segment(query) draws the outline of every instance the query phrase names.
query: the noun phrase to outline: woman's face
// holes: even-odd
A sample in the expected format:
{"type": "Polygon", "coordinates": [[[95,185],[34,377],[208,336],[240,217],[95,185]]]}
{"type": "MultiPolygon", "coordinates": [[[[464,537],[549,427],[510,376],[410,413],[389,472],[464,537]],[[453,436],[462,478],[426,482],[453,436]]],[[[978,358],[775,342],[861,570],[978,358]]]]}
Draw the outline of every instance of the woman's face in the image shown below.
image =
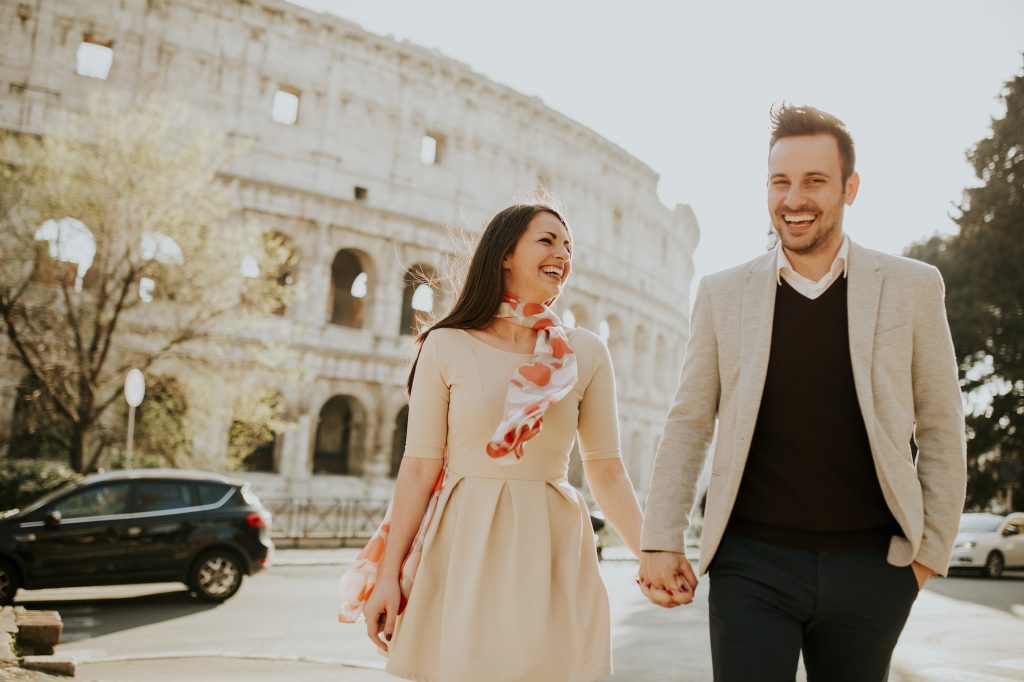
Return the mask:
{"type": "Polygon", "coordinates": [[[505,291],[525,301],[544,304],[556,298],[561,292],[571,270],[572,237],[569,231],[557,217],[542,210],[533,217],[512,251],[503,261],[505,291]]]}

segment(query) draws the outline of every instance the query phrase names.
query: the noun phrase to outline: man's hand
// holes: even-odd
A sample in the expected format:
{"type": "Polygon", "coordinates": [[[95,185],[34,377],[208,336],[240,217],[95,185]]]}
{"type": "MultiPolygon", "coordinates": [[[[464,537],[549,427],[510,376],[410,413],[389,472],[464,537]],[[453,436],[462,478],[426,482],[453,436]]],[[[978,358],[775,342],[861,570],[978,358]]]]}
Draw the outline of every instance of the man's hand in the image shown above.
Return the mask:
{"type": "Polygon", "coordinates": [[[666,608],[670,608],[692,602],[698,581],[689,562],[683,553],[660,551],[660,552],[641,552],[638,582],[642,591],[652,603],[666,608]]]}
{"type": "Polygon", "coordinates": [[[917,580],[919,590],[922,590],[928,579],[934,575],[934,572],[929,568],[918,562],[914,561],[911,566],[917,580]]]}

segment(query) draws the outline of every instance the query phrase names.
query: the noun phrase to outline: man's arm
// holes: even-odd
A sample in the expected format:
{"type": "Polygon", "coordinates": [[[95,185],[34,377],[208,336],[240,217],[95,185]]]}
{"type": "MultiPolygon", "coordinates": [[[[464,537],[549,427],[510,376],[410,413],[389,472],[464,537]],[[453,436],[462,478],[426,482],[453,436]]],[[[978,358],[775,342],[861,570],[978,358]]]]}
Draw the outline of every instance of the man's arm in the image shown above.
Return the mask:
{"type": "Polygon", "coordinates": [[[912,377],[916,426],[915,437],[918,446],[917,471],[923,494],[924,516],[924,532],[921,545],[915,561],[937,574],[945,575],[964,503],[966,484],[966,446],[963,407],[957,362],[944,306],[944,287],[940,273],[934,269],[917,298],[914,310],[912,377]]]}
{"type": "Polygon", "coordinates": [[[647,551],[668,551],[682,554],[685,550],[684,534],[689,524],[689,512],[693,505],[698,481],[713,434],[721,390],[718,363],[718,350],[706,280],[699,284],[691,318],[689,339],[686,348],[680,379],[673,406],[668,414],[652,472],[650,492],[647,498],[640,549],[647,551]]]}

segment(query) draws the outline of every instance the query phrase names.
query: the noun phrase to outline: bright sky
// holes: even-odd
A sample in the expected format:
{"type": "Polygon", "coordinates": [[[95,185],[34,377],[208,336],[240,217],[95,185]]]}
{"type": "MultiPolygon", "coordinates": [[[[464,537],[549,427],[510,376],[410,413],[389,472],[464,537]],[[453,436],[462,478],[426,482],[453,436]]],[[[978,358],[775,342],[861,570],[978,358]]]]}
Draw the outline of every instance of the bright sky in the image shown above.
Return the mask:
{"type": "Polygon", "coordinates": [[[701,243],[695,255],[698,276],[721,269],[763,253],[768,225],[765,190],[769,106],[780,100],[820,107],[843,119],[855,138],[862,182],[858,200],[846,213],[845,231],[863,245],[896,254],[920,238],[956,229],[949,217],[965,186],[976,182],[963,152],[988,134],[990,117],[1003,115],[996,96],[1024,64],[1024,0],[861,0],[857,2],[666,0],[521,0],[501,3],[476,0],[294,0],[299,4],[343,16],[370,31],[437,49],[490,78],[542,101],[624,148],[662,175],[658,193],[666,204],[689,203],[701,226],[701,243]]]}

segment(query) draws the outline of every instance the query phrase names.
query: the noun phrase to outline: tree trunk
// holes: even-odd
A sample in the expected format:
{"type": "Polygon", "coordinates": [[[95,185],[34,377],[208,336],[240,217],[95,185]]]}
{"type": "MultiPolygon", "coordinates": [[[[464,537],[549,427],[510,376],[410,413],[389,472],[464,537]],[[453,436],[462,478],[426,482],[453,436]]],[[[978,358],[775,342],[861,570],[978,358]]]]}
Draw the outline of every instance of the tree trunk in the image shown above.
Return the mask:
{"type": "Polygon", "coordinates": [[[73,470],[78,473],[85,473],[85,469],[88,452],[88,435],[91,428],[91,422],[78,421],[73,423],[72,428],[70,459],[70,465],[73,470]]]}

